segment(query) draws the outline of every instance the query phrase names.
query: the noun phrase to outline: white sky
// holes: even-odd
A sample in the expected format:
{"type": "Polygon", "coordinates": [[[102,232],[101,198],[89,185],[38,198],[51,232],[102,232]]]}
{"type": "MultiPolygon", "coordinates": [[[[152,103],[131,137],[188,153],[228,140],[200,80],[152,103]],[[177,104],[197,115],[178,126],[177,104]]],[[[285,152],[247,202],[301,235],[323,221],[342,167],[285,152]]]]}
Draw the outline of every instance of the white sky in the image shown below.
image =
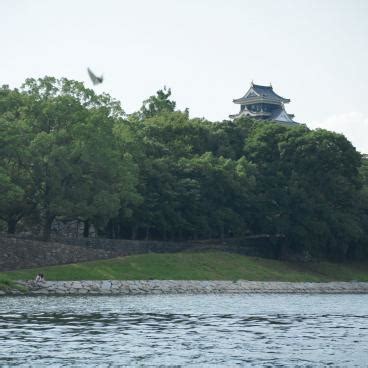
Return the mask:
{"type": "Polygon", "coordinates": [[[121,101],[126,112],[131,113],[139,108],[143,100],[165,85],[171,87],[179,109],[189,108],[191,116],[204,117],[211,120],[222,120],[239,110],[231,99],[240,97],[246,92],[252,80],[259,84],[272,84],[277,93],[292,100],[286,110],[296,115],[296,120],[312,127],[322,127],[344,133],[360,151],[368,152],[368,0],[268,0],[137,0],[133,1],[59,0],[1,0],[0,7],[0,83],[17,87],[28,77],[42,77],[46,75],[81,80],[91,87],[86,71],[88,65],[98,74],[103,73],[106,81],[95,89],[99,92],[105,91],[121,101]]]}

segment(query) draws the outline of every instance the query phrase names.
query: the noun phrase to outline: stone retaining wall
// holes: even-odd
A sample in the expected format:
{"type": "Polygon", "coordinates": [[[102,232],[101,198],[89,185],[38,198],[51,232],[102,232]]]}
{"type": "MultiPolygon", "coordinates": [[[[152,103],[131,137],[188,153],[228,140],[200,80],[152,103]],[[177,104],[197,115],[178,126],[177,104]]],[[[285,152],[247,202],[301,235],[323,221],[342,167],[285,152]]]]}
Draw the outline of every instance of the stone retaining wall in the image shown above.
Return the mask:
{"type": "Polygon", "coordinates": [[[90,248],[101,249],[115,251],[124,251],[130,254],[146,253],[151,252],[161,253],[172,252],[178,252],[192,247],[197,243],[187,242],[159,241],[149,240],[112,239],[106,238],[83,238],[53,237],[53,240],[60,243],[76,246],[82,246],[90,248]]]}
{"type": "MultiPolygon", "coordinates": [[[[105,280],[103,281],[49,281],[37,284],[32,281],[19,281],[19,284],[25,286],[28,290],[26,294],[31,295],[123,295],[146,294],[199,294],[216,293],[220,294],[227,293],[337,293],[368,293],[368,282],[333,282],[321,283],[305,282],[301,283],[287,282],[234,281],[197,281],[151,280],[125,281],[115,280],[105,280]]],[[[18,290],[8,291],[8,294],[23,294],[25,293],[18,290]]],[[[0,294],[6,294],[3,290],[0,294]]]]}
{"type": "Polygon", "coordinates": [[[87,238],[66,238],[54,239],[50,242],[46,242],[38,240],[4,236],[0,236],[0,272],[33,267],[75,263],[80,262],[97,260],[129,255],[149,253],[163,253],[178,252],[195,247],[195,244],[191,243],[157,242],[155,241],[140,241],[109,239],[87,238]]]}
{"type": "Polygon", "coordinates": [[[116,239],[90,238],[56,238],[49,242],[0,235],[0,271],[9,271],[18,269],[52,265],[64,264],[110,258],[129,255],[149,253],[173,253],[188,250],[196,251],[215,250],[230,252],[254,256],[262,256],[262,251],[255,246],[237,245],[232,242],[227,243],[211,244],[196,242],[147,241],[116,239]]]}
{"type": "Polygon", "coordinates": [[[0,237],[0,271],[8,271],[25,268],[30,268],[40,266],[64,264],[111,258],[121,255],[121,253],[112,250],[89,248],[79,246],[75,246],[52,242],[45,242],[34,240],[29,240],[6,237],[0,237]]]}
{"type": "Polygon", "coordinates": [[[264,235],[258,236],[249,236],[245,238],[230,238],[223,240],[217,239],[213,239],[194,241],[186,241],[182,242],[176,241],[137,240],[123,239],[91,238],[77,238],[55,237],[53,239],[60,243],[72,245],[83,246],[90,248],[102,249],[111,251],[120,252],[124,251],[127,254],[158,253],[165,253],[180,252],[186,250],[205,250],[209,249],[230,252],[252,256],[258,256],[268,258],[274,258],[274,247],[277,237],[271,237],[264,235]]]}

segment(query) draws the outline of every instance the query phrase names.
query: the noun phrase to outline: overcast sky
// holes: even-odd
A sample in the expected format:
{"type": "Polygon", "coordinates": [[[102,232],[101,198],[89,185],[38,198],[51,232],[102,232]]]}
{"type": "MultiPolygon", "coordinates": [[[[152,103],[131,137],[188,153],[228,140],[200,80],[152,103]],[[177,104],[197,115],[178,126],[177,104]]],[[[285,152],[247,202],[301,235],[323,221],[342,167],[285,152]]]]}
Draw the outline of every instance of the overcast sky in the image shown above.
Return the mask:
{"type": "Polygon", "coordinates": [[[312,127],[322,127],[344,133],[360,151],[368,153],[368,0],[309,0],[305,1],[283,0],[258,1],[250,0],[136,0],[126,1],[100,0],[73,1],[19,0],[0,0],[0,29],[1,41],[0,64],[0,83],[17,87],[28,77],[38,78],[47,75],[81,80],[91,87],[86,71],[87,65],[98,74],[104,74],[105,82],[95,90],[107,92],[121,101],[126,112],[131,113],[139,108],[143,100],[165,85],[171,87],[179,109],[189,108],[191,117],[204,117],[211,120],[224,120],[230,114],[238,112],[238,106],[232,103],[232,99],[242,97],[252,81],[259,84],[272,84],[277,93],[292,100],[286,110],[296,115],[295,119],[312,127]]]}

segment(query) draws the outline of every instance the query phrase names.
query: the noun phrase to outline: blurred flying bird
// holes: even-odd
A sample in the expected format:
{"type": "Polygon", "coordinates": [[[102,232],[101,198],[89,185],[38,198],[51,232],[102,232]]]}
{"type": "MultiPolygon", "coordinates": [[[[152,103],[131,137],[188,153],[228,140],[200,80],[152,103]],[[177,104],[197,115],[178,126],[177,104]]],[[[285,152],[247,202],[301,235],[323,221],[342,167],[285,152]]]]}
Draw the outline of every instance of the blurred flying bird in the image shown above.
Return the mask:
{"type": "Polygon", "coordinates": [[[95,85],[99,84],[103,82],[103,77],[102,75],[99,77],[94,74],[90,69],[91,68],[87,68],[88,73],[91,80],[94,85],[95,85]]]}

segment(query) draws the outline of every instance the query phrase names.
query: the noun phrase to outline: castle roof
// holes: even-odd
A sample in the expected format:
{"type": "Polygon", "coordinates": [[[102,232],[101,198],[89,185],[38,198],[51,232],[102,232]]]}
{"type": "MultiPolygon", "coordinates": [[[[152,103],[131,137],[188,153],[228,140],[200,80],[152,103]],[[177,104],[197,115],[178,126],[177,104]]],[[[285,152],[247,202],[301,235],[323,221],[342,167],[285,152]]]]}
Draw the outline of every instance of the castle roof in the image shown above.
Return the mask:
{"type": "Polygon", "coordinates": [[[273,111],[271,117],[270,115],[270,120],[271,120],[284,123],[294,124],[296,123],[292,118],[293,115],[287,113],[283,108],[280,108],[273,111]]]}
{"type": "Polygon", "coordinates": [[[255,85],[257,84],[252,83],[250,88],[244,96],[238,99],[233,100],[234,103],[243,104],[247,103],[260,102],[281,103],[287,103],[291,100],[280,96],[273,91],[273,87],[271,85],[269,86],[255,85]]]}
{"type": "Polygon", "coordinates": [[[271,121],[275,121],[279,123],[290,124],[297,124],[299,123],[293,120],[294,115],[292,114],[288,114],[283,107],[281,107],[276,109],[269,113],[267,112],[254,112],[247,109],[246,108],[239,113],[237,114],[230,115],[229,117],[233,119],[235,118],[239,118],[243,116],[253,117],[254,118],[258,119],[271,121]]]}

